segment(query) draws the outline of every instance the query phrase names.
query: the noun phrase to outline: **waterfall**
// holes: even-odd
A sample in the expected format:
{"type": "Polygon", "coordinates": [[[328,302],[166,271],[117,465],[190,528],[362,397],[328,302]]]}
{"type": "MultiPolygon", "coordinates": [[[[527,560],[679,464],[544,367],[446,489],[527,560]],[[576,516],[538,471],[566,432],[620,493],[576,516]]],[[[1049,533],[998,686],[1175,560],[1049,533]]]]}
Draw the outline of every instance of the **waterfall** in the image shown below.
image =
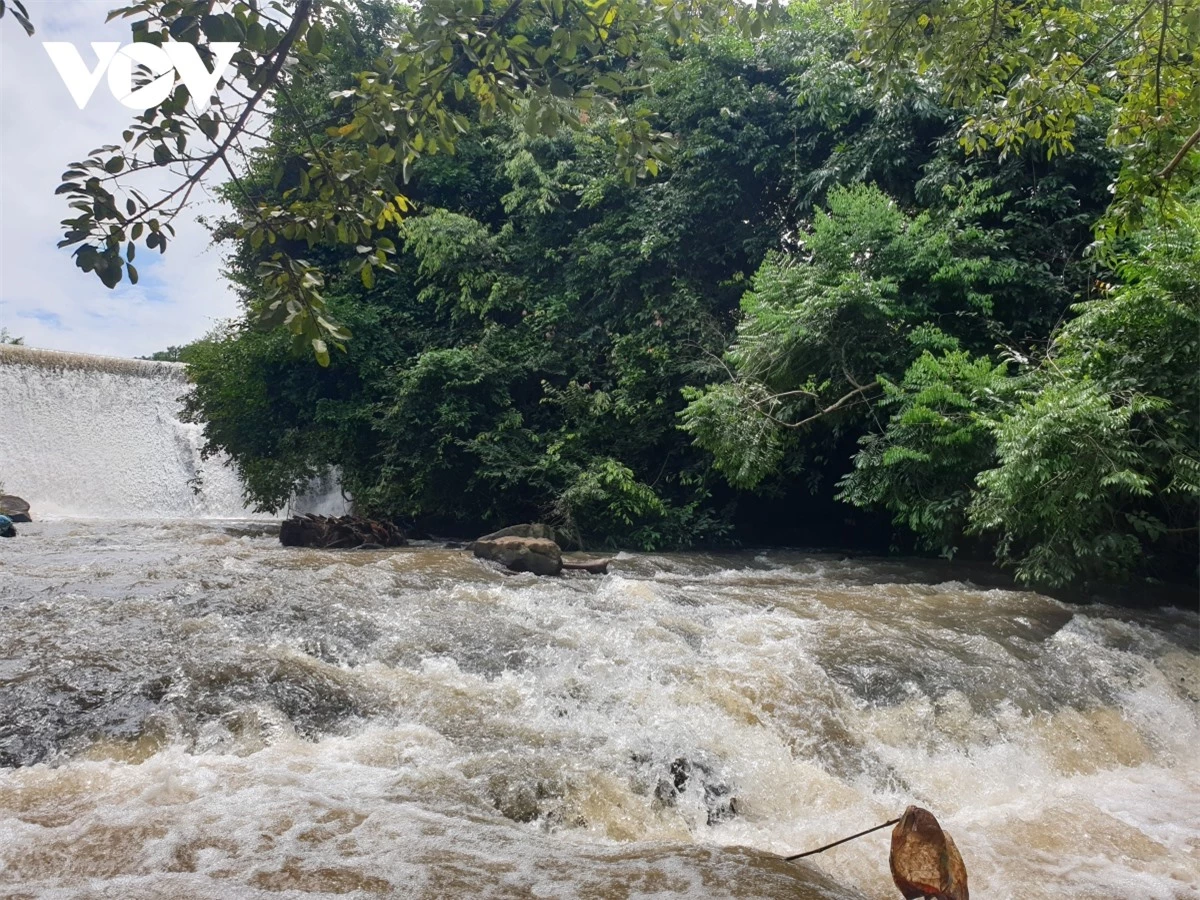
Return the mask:
{"type": "MultiPolygon", "coordinates": [[[[182,399],[190,389],[184,364],[134,360],[0,345],[0,486],[30,502],[35,516],[138,518],[226,518],[263,517],[244,505],[241,482],[223,454],[202,459],[202,426],[181,421],[182,399]]],[[[328,477],[292,504],[293,511],[338,514],[348,511],[335,477],[328,477]]]]}

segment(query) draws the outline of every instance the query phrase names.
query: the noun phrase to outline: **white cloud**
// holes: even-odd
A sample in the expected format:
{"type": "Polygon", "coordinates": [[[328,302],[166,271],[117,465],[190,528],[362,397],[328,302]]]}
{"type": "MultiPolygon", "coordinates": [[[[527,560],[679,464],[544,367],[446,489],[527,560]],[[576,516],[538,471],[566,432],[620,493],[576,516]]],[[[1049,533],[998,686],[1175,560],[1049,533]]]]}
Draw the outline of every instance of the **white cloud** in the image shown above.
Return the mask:
{"type": "MultiPolygon", "coordinates": [[[[128,21],[103,21],[116,0],[25,0],[38,33],[28,38],[10,14],[0,21],[0,326],[24,338],[30,346],[126,356],[143,355],[197,338],[219,321],[237,313],[233,290],[220,275],[222,250],[210,244],[208,231],[190,216],[176,222],[178,237],[161,257],[140,247],[136,261],[141,279],[136,287],[125,282],[113,292],[76,267],[68,249],[59,250],[60,221],[70,213],[64,197],[53,195],[67,164],[103,144],[118,143],[134,112],[116,102],[103,79],[84,111],[78,109],[42,46],[42,41],[74,41],[88,66],[94,64],[90,41],[130,41],[128,21]]],[[[192,214],[217,218],[222,208],[212,196],[195,193],[191,201],[192,214]]]]}

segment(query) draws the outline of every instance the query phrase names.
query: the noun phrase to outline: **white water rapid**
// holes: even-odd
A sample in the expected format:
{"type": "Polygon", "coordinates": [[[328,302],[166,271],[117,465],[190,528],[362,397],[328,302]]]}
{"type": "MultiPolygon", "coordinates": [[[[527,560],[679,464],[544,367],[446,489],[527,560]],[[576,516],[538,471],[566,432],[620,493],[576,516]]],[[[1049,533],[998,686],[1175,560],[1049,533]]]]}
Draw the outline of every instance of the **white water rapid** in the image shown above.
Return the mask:
{"type": "Polygon", "coordinates": [[[0,897],[36,900],[293,900],[342,897],[451,898],[894,900],[885,830],[795,864],[780,859],[890,819],[912,802],[932,810],[963,852],[974,900],[1198,900],[1200,896],[1200,618],[1194,609],[1066,604],[1034,592],[981,587],[963,566],[792,553],[620,555],[607,575],[546,578],[503,573],[459,550],[428,544],[384,551],[313,551],[281,547],[270,522],[218,520],[246,515],[231,471],[198,455],[199,429],[179,421],[180,367],[0,349],[0,481],[33,504],[36,520],[0,542],[0,897]]]}
{"type": "Polygon", "coordinates": [[[780,859],[889,819],[913,802],[934,811],[963,852],[974,900],[1192,900],[1200,896],[1200,659],[1194,610],[1068,605],[1036,593],[973,585],[963,567],[794,553],[620,556],[606,577],[505,575],[462,551],[424,545],[385,551],[308,551],[281,547],[266,523],[36,521],[0,545],[0,896],[60,900],[77,898],[251,900],[291,898],[753,898],[895,900],[883,831],[793,865],[780,859]]]}
{"type": "MultiPolygon", "coordinates": [[[[180,421],[180,397],[189,389],[183,365],[0,346],[0,487],[30,502],[35,517],[176,518],[239,518],[256,516],[243,504],[241,484],[224,456],[201,459],[201,426],[180,421]]],[[[346,505],[332,480],[294,503],[294,511],[342,514],[346,505]]]]}

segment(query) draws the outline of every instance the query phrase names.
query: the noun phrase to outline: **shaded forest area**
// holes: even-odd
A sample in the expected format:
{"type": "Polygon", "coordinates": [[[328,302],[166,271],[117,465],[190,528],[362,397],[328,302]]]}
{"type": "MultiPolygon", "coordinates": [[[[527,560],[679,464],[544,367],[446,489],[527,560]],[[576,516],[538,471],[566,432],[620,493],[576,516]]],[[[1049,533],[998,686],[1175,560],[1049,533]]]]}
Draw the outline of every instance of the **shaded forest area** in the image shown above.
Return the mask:
{"type": "Polygon", "coordinates": [[[1111,137],[1121,107],[1099,90],[1089,108],[1075,110],[1067,150],[1031,140],[964,145],[981,107],[951,90],[937,67],[886,80],[862,60],[863,32],[847,9],[793,3],[773,26],[754,36],[732,25],[699,41],[647,40],[638,63],[646,82],[616,109],[581,113],[576,128],[483,113],[469,91],[445,101],[469,125],[449,153],[424,153],[413,161],[389,267],[374,269],[339,241],[294,240],[327,273],[325,315],[351,338],[320,367],[285,330],[260,325],[275,295],[264,286],[261,264],[290,239],[244,226],[262,201],[279,201],[308,179],[309,123],[336,119],[335,100],[375,58],[400,12],[367,5],[324,35],[320,72],[294,84],[249,172],[225,193],[243,218],[218,224],[247,314],[181,352],[197,388],[187,402],[211,449],[229,452],[255,504],[276,511],[311,476],[335,466],[361,512],[444,534],[471,535],[517,521],[548,520],[589,548],[663,549],[744,544],[830,546],[996,559],[1026,582],[1058,587],[1134,577],[1195,578],[1200,480],[1200,206],[1193,192],[1131,212],[1115,185],[1128,161],[1111,137]],[[635,178],[621,159],[629,120],[651,124],[667,149],[635,178]]]}

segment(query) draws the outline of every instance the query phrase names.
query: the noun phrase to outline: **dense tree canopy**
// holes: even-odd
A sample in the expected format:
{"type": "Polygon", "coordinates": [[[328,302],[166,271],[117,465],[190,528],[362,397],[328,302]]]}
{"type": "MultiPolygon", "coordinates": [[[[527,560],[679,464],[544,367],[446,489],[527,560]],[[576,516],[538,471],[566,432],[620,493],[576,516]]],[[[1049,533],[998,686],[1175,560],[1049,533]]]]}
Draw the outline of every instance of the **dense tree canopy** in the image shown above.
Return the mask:
{"type": "Polygon", "coordinates": [[[857,53],[878,96],[933,92],[956,111],[949,132],[969,158],[940,157],[971,179],[942,184],[938,201],[917,190],[915,206],[870,187],[833,190],[796,245],[766,259],[742,301],[743,318],[725,358],[726,378],[690,392],[683,422],[732,483],[749,487],[811,471],[820,451],[847,430],[861,435],[851,471],[840,478],[840,498],[860,507],[889,509],[896,523],[932,550],[990,549],[1022,579],[1058,586],[1137,571],[1195,571],[1200,429],[1197,414],[1200,273],[1195,269],[1196,151],[1200,106],[1194,59],[1200,16],[1189,4],[1047,4],[1036,10],[1008,3],[915,4],[880,0],[863,8],[857,53]],[[1089,253],[1083,231],[1095,226],[1104,255],[1089,253]],[[1013,182],[1014,158],[1028,163],[1032,178],[1013,182]],[[1113,203],[1101,186],[1115,182],[1113,203]]]}
{"type": "Polygon", "coordinates": [[[730,541],[765,532],[829,540],[831,517],[854,521],[860,543],[873,514],[890,523],[892,547],[991,556],[1029,582],[1067,586],[1137,574],[1194,576],[1200,491],[1200,347],[1195,46],[1200,24],[1193,5],[1001,2],[731,5],[650,0],[431,0],[408,7],[342,3],[254,6],[154,0],[122,9],[140,41],[241,41],[233,72],[209,113],[196,114],[183,87],[144,114],[122,138],[66,172],[63,188],[79,213],[65,224],[78,264],[111,284],[134,273],[134,241],[161,252],[191,188],[220,169],[235,213],[215,230],[231,249],[230,274],[242,290],[245,315],[185,351],[196,389],[187,402],[213,450],[228,451],[255,503],[277,510],[312,477],[334,466],[362,511],[456,532],[547,517],[583,543],[650,548],[730,541]],[[126,190],[143,167],[178,168],[179,191],[154,200],[126,190]]]}
{"type": "Polygon", "coordinates": [[[1121,153],[1114,212],[1104,223],[1110,233],[1141,219],[1150,200],[1172,212],[1200,173],[1199,154],[1191,152],[1200,139],[1200,4],[1175,0],[1118,3],[1105,0],[1044,0],[1035,5],[1007,0],[869,0],[862,6],[860,54],[885,87],[897,80],[933,75],[949,102],[966,110],[957,135],[966,150],[1012,152],[1030,143],[1052,154],[1076,150],[1076,134],[1083,124],[1097,117],[1107,121],[1107,142],[1121,153]]]}
{"type": "MultiPolygon", "coordinates": [[[[124,278],[137,283],[136,247],[164,252],[175,233],[173,223],[198,186],[218,175],[237,188],[252,166],[253,144],[274,141],[283,121],[298,141],[272,174],[275,185],[288,180],[287,189],[243,205],[237,233],[272,250],[259,262],[257,278],[271,293],[271,302],[260,313],[268,323],[283,325],[326,366],[331,342],[341,348],[350,332],[331,318],[323,300],[327,271],[312,257],[319,246],[341,246],[355,252],[341,264],[370,287],[378,271],[391,271],[396,230],[413,206],[406,186],[413,166],[420,157],[451,152],[474,120],[485,121],[499,116],[543,137],[597,118],[612,132],[614,158],[625,179],[657,173],[673,148],[672,134],[653,129],[645,116],[617,101],[643,92],[654,61],[650,48],[697,39],[700,34],[732,24],[746,34],[758,34],[775,9],[765,0],[753,5],[727,0],[435,0],[390,9],[360,2],[144,0],[111,10],[109,18],[129,19],[135,43],[148,45],[133,82],[148,93],[160,72],[148,59],[168,41],[192,44],[206,68],[215,71],[220,47],[237,48],[211,97],[192,98],[183,80],[160,98],[156,96],[113,143],[68,166],[58,192],[67,196],[72,210],[60,246],[73,247],[76,264],[112,288],[124,278]],[[302,87],[348,59],[340,38],[355,30],[370,35],[315,118],[300,115],[302,87]],[[155,197],[137,189],[142,173],[169,169],[175,186],[155,197]]],[[[28,31],[32,28],[21,4],[11,10],[28,31]]]]}
{"type": "Polygon", "coordinates": [[[1056,331],[1048,350],[1034,358],[973,356],[963,351],[924,352],[895,384],[882,380],[889,419],[884,427],[865,436],[852,473],[843,482],[845,498],[859,505],[882,504],[931,546],[950,553],[965,533],[989,537],[1002,561],[1011,563],[1025,580],[1062,585],[1086,578],[1116,577],[1149,563],[1168,569],[1172,558],[1194,561],[1200,480],[1200,303],[1199,206],[1191,206],[1180,223],[1140,235],[1139,246],[1120,267],[1121,281],[1073,309],[1075,316],[1056,331]]]}
{"type": "MultiPolygon", "coordinates": [[[[404,222],[395,271],[367,286],[346,276],[330,284],[329,303],[357,336],[323,373],[294,358],[282,336],[241,325],[194,360],[196,411],[216,444],[233,451],[257,500],[277,507],[303,478],[327,463],[340,466],[348,488],[365,508],[462,528],[548,514],[589,541],[617,539],[640,546],[666,546],[718,535],[728,528],[710,497],[708,465],[676,423],[683,389],[719,355],[742,280],[776,241],[793,168],[825,162],[829,146],[789,150],[795,106],[784,82],[809,64],[794,55],[801,43],[773,48],[784,68],[762,68],[750,44],[735,32],[696,49],[657,76],[658,93],[644,108],[679,139],[671,178],[630,184],[613,152],[619,140],[602,118],[552,136],[533,135],[508,120],[479,121],[459,140],[456,155],[424,159],[414,166],[409,191],[420,212],[404,222]]],[[[242,240],[236,267],[251,311],[267,302],[255,271],[264,248],[242,240]]],[[[258,185],[263,192],[276,190],[267,174],[277,161],[265,160],[258,185]]]]}

